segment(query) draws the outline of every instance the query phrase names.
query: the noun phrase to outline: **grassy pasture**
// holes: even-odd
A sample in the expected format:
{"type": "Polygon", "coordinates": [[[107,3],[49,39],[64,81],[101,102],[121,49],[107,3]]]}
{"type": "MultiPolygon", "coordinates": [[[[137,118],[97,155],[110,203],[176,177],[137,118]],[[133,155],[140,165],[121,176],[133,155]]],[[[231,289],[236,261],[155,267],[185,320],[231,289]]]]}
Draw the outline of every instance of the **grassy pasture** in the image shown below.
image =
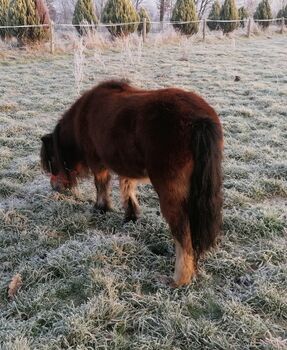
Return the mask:
{"type": "Polygon", "coordinates": [[[187,40],[160,46],[150,45],[142,49],[140,45],[134,44],[108,50],[89,50],[82,56],[59,54],[55,56],[9,52],[0,59],[0,346],[4,350],[53,349],[135,349],[139,350],[220,349],[287,349],[287,260],[286,237],[287,189],[287,95],[286,36],[275,35],[272,40],[257,38],[248,41],[244,39],[193,45],[187,40]],[[102,80],[112,77],[129,77],[136,85],[148,88],[158,88],[174,85],[201,93],[216,109],[223,123],[225,136],[224,185],[224,230],[222,239],[217,249],[207,254],[200,264],[200,275],[190,286],[174,290],[160,284],[157,276],[171,274],[174,262],[174,249],[167,225],[159,214],[158,200],[150,185],[139,187],[139,198],[142,209],[141,219],[135,224],[122,224],[123,212],[120,204],[117,182],[114,178],[113,194],[115,211],[106,215],[92,215],[91,209],[95,195],[92,180],[82,182],[76,192],[60,195],[52,192],[47,177],[40,172],[39,163],[40,136],[50,131],[61,114],[75,99],[78,88],[87,89],[102,80]],[[13,298],[9,298],[7,288],[13,276],[21,274],[22,285],[13,298]],[[235,74],[241,77],[240,81],[234,82],[235,74]]]}

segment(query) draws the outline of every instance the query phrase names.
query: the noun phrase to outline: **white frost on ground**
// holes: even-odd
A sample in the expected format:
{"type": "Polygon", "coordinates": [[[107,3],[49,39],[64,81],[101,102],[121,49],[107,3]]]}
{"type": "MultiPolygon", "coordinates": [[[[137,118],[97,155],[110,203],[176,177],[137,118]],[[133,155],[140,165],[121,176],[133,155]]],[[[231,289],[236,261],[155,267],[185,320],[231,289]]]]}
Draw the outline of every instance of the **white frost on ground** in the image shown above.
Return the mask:
{"type": "Polygon", "coordinates": [[[0,105],[0,344],[6,349],[135,349],[139,350],[166,349],[286,349],[287,281],[286,220],[287,186],[287,142],[286,105],[287,95],[286,36],[274,35],[271,40],[265,38],[239,39],[225,39],[197,44],[191,39],[153,42],[141,48],[138,41],[123,43],[120,48],[85,51],[83,90],[103,80],[115,77],[129,77],[137,86],[156,88],[174,85],[197,92],[206,98],[217,110],[224,126],[225,142],[224,181],[224,233],[220,246],[201,260],[199,278],[187,287],[173,291],[159,283],[158,275],[171,275],[174,262],[174,250],[167,225],[159,214],[158,198],[150,185],[140,186],[139,195],[143,215],[137,223],[122,224],[123,212],[120,203],[117,179],[113,179],[113,198],[115,210],[107,215],[93,214],[92,209],[95,198],[95,191],[92,178],[82,181],[77,192],[60,195],[51,191],[48,177],[41,172],[39,164],[40,136],[51,131],[56,121],[76,97],[72,56],[64,54],[44,57],[22,53],[12,59],[4,57],[0,62],[1,99],[0,105]],[[8,300],[7,288],[13,276],[21,273],[23,284],[14,300],[8,300]],[[234,82],[235,74],[240,76],[240,82],[234,82]]]}

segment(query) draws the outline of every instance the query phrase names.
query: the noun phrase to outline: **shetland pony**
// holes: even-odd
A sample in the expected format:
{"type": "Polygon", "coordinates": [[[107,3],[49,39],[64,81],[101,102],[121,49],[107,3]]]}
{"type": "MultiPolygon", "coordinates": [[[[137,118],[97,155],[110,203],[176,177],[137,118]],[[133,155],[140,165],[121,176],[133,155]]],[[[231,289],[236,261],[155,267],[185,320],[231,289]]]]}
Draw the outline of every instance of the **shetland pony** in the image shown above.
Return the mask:
{"type": "Polygon", "coordinates": [[[197,262],[200,255],[213,245],[220,230],[222,215],[222,175],[221,170],[223,139],[221,123],[214,109],[198,95],[175,88],[169,88],[149,91],[132,87],[127,81],[106,81],[93,88],[76,101],[58,122],[53,132],[42,137],[41,160],[42,168],[51,175],[51,185],[56,190],[61,191],[65,188],[71,188],[77,184],[77,179],[88,173],[93,173],[97,193],[96,208],[105,211],[111,209],[110,190],[109,186],[112,172],[118,174],[125,216],[125,221],[136,220],[140,212],[136,194],[136,186],[139,181],[148,178],[158,195],[162,214],[169,224],[175,244],[176,258],[174,275],[172,285],[177,286],[188,284],[197,271],[197,262]]]}

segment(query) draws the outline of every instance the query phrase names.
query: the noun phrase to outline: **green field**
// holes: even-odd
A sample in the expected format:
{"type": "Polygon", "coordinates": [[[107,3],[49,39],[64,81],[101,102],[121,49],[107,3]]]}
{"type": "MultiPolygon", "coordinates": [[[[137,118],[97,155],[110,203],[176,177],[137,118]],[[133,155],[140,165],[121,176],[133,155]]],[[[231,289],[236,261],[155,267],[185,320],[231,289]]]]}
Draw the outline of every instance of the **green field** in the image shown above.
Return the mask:
{"type": "MultiPolygon", "coordinates": [[[[234,40],[219,40],[205,44],[194,44],[189,40],[163,44],[151,43],[143,48],[135,42],[109,49],[87,50],[81,59],[63,53],[54,55],[10,50],[0,56],[0,345],[2,350],[55,349],[133,349],[137,350],[222,349],[287,349],[287,261],[286,228],[287,204],[287,36],[274,35],[272,39],[260,38],[234,40]],[[41,172],[39,164],[40,137],[51,130],[60,116],[77,97],[77,89],[87,89],[103,79],[126,77],[139,87],[154,88],[177,86],[199,93],[217,110],[223,123],[225,139],[224,180],[224,221],[222,238],[217,248],[209,253],[201,260],[199,277],[188,287],[172,289],[160,283],[159,275],[172,275],[174,263],[174,248],[167,224],[160,215],[157,196],[150,185],[141,186],[138,193],[143,215],[137,223],[122,224],[123,212],[120,204],[117,178],[113,179],[113,195],[115,211],[106,215],[92,213],[95,192],[92,179],[83,181],[75,193],[59,194],[52,192],[48,178],[41,172]],[[22,286],[8,297],[10,282],[16,274],[21,274],[22,286]],[[82,85],[75,82],[74,67],[83,69],[82,85]],[[240,76],[240,81],[234,82],[235,75],[240,76]]],[[[82,79],[77,72],[77,81],[82,79]]]]}

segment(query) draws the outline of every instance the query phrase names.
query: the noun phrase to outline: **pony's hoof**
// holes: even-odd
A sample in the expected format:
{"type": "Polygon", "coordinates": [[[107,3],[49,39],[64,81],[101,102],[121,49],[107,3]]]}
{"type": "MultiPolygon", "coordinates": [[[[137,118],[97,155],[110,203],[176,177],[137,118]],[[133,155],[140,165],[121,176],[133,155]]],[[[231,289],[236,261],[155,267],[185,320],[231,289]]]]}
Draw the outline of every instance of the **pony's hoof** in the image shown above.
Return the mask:
{"type": "Polygon", "coordinates": [[[169,287],[174,288],[178,287],[175,283],[172,277],[163,275],[160,275],[158,278],[159,283],[162,285],[169,287]]]}
{"type": "Polygon", "coordinates": [[[186,286],[190,284],[191,280],[187,280],[183,281],[184,280],[178,281],[174,280],[174,278],[168,276],[162,275],[160,276],[159,276],[158,280],[161,285],[164,285],[171,288],[177,288],[186,286]]]}
{"type": "Polygon", "coordinates": [[[135,223],[138,219],[138,216],[134,215],[130,215],[132,216],[128,216],[124,217],[123,224],[130,222],[131,222],[135,223]]]}
{"type": "Polygon", "coordinates": [[[100,214],[104,214],[109,211],[112,211],[112,208],[108,205],[101,205],[95,204],[93,208],[93,212],[100,213],[100,214]]]}
{"type": "Polygon", "coordinates": [[[182,278],[177,280],[173,279],[173,284],[174,288],[178,287],[182,287],[190,285],[191,283],[192,282],[196,280],[196,274],[194,274],[194,275],[188,278],[182,278]]]}

